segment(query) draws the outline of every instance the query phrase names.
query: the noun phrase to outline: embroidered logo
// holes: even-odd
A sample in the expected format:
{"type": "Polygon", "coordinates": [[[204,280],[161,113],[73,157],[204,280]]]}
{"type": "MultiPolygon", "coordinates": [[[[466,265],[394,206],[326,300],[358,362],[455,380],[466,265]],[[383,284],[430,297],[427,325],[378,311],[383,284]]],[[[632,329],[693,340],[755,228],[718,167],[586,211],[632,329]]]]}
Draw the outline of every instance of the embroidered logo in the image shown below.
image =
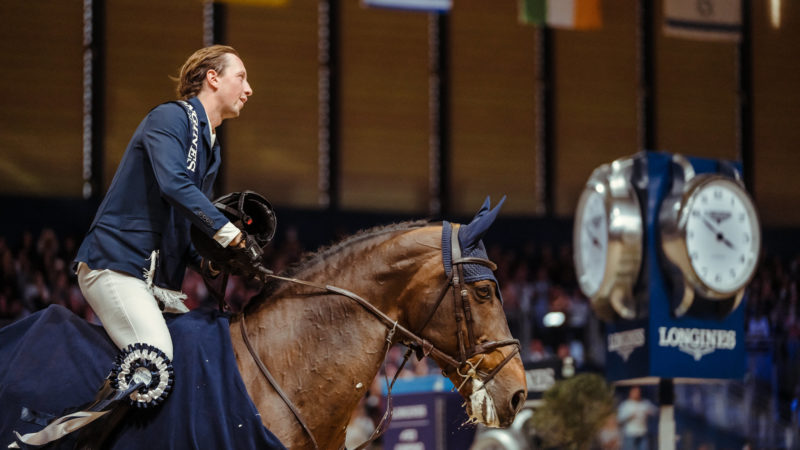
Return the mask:
{"type": "Polygon", "coordinates": [[[188,102],[183,101],[179,101],[185,108],[192,127],[192,139],[188,150],[187,163],[187,170],[195,172],[197,161],[197,157],[199,137],[199,123],[196,111],[194,109],[188,102]]]}

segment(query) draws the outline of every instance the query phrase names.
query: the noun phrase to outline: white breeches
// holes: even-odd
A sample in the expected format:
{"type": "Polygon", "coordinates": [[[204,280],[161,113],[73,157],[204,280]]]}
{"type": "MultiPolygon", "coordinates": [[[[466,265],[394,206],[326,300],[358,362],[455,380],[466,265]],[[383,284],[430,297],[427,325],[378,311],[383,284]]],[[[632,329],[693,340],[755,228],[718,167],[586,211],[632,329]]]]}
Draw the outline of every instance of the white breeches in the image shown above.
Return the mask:
{"type": "Polygon", "coordinates": [[[80,262],[77,271],[79,286],[84,296],[116,346],[120,349],[125,349],[128,345],[141,342],[160,348],[171,360],[173,357],[173,344],[164,318],[155,298],[144,281],[125,273],[106,269],[102,270],[92,270],[85,263],[80,262]]]}

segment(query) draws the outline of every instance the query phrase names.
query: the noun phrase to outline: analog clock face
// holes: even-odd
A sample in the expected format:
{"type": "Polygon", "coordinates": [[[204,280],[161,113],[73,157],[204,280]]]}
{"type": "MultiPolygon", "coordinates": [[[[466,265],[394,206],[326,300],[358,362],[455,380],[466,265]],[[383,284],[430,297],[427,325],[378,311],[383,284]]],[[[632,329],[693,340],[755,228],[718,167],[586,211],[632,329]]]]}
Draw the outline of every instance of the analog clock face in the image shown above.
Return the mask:
{"type": "Polygon", "coordinates": [[[603,281],[606,268],[606,261],[608,246],[608,216],[603,195],[596,191],[590,190],[583,193],[582,206],[579,210],[576,218],[575,243],[576,247],[575,262],[581,288],[588,297],[592,297],[599,289],[603,281]]]}
{"type": "Polygon", "coordinates": [[[754,206],[746,192],[732,181],[723,179],[716,179],[698,187],[687,202],[686,231],[686,247],[692,268],[699,279],[709,288],[722,294],[733,293],[744,287],[755,270],[760,248],[760,229],[754,206]]]}

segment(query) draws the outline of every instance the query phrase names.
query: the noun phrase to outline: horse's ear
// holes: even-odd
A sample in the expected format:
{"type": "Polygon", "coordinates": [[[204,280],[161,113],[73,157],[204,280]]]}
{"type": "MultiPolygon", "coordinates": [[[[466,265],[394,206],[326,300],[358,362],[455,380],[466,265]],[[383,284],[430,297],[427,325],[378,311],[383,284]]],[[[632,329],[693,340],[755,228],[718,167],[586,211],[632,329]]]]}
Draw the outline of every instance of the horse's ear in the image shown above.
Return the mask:
{"type": "Polygon", "coordinates": [[[495,220],[501,207],[506,199],[506,195],[501,199],[493,209],[490,209],[490,198],[488,195],[481,208],[469,224],[461,226],[458,234],[461,245],[466,248],[474,246],[478,243],[495,220]]]}

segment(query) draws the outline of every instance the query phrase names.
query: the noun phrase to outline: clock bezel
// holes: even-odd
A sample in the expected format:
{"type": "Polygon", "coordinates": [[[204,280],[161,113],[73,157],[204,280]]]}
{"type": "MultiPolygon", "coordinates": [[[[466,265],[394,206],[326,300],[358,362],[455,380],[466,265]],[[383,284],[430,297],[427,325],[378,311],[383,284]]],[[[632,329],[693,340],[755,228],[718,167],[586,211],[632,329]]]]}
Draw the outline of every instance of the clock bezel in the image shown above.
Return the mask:
{"type": "Polygon", "coordinates": [[[577,281],[582,292],[588,297],[595,312],[604,320],[611,321],[617,316],[627,319],[636,318],[638,313],[633,292],[633,287],[638,279],[641,268],[644,230],[640,203],[631,179],[635,157],[616,160],[609,164],[605,164],[594,170],[580,196],[576,210],[573,233],[574,259],[577,281]],[[580,235],[583,231],[581,218],[589,195],[601,195],[606,211],[607,244],[605,258],[605,269],[599,286],[593,293],[587,293],[581,280],[582,276],[585,272],[581,259],[580,235]]]}

